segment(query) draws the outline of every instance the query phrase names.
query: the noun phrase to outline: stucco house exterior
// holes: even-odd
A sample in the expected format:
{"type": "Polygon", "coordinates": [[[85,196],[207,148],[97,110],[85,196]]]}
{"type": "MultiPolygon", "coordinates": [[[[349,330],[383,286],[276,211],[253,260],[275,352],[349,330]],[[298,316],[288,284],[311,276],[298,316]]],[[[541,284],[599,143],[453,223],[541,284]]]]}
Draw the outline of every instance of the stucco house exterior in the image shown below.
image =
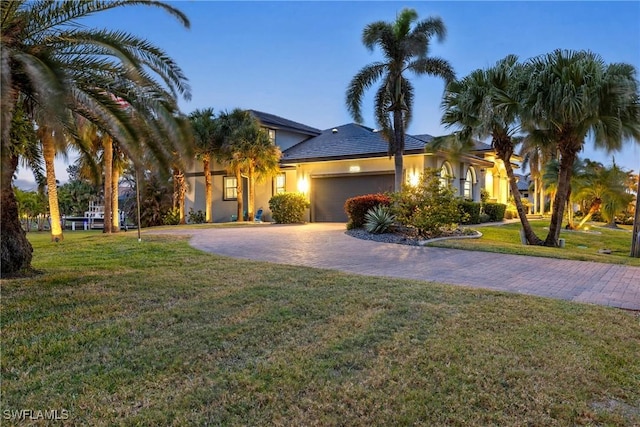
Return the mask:
{"type": "MultiPolygon", "coordinates": [[[[375,129],[352,123],[321,131],[315,128],[266,113],[250,110],[269,131],[273,141],[282,149],[281,170],[280,174],[256,186],[256,210],[262,208],[264,212],[263,221],[271,218],[268,202],[273,195],[282,192],[303,192],[311,203],[306,220],[312,222],[346,222],[347,218],[343,208],[345,200],[354,196],[380,192],[393,191],[394,175],[394,161],[387,154],[388,144],[375,129]]],[[[509,188],[504,164],[498,159],[489,145],[478,142],[474,150],[453,160],[445,152],[427,153],[424,146],[434,137],[425,135],[407,135],[404,160],[404,177],[407,184],[417,183],[421,173],[427,168],[438,169],[442,181],[451,184],[460,196],[479,202],[481,189],[487,190],[492,201],[506,204],[509,197],[509,188]]],[[[213,183],[213,222],[229,221],[236,210],[235,178],[225,172],[223,167],[214,163],[212,167],[213,183]]],[[[201,163],[194,161],[187,175],[188,191],[186,195],[186,209],[204,210],[204,176],[201,163]]]]}

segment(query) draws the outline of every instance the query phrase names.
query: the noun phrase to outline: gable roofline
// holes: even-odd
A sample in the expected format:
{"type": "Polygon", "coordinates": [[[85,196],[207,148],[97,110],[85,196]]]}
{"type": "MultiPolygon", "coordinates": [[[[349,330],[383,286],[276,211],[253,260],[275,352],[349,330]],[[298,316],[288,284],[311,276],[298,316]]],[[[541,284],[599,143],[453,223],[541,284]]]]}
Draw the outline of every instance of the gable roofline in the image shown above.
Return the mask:
{"type": "Polygon", "coordinates": [[[272,114],[260,111],[249,109],[248,111],[261,122],[262,125],[276,130],[286,130],[310,136],[315,136],[320,135],[322,131],[318,129],[272,114]]]}

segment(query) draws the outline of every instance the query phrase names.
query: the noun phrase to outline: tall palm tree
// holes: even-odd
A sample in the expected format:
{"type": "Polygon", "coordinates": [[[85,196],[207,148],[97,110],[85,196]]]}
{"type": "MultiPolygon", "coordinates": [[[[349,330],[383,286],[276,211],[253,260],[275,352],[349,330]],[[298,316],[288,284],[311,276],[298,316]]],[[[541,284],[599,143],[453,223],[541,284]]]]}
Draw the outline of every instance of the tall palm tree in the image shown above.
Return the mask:
{"type": "Polygon", "coordinates": [[[249,222],[253,220],[255,213],[255,188],[256,182],[273,175],[279,171],[279,162],[281,155],[280,149],[271,141],[267,132],[261,128],[256,119],[253,119],[253,123],[249,124],[243,128],[239,129],[238,145],[235,147],[240,157],[246,159],[242,162],[244,163],[248,179],[248,199],[247,214],[249,222]]]}
{"type": "Polygon", "coordinates": [[[177,107],[175,99],[179,93],[187,98],[191,95],[182,70],[161,50],[144,40],[120,31],[98,30],[88,29],[78,24],[78,20],[94,13],[128,5],[146,5],[160,8],[174,16],[185,26],[189,25],[187,17],[174,7],[159,1],[137,0],[62,2],[15,0],[0,3],[1,19],[1,95],[2,141],[0,157],[1,179],[2,274],[11,274],[30,267],[32,249],[19,224],[12,188],[11,178],[17,166],[16,143],[10,137],[10,126],[17,103],[23,99],[34,105],[39,114],[38,126],[50,126],[58,135],[66,134],[75,138],[75,116],[83,117],[95,124],[123,144],[130,153],[140,150],[140,144],[148,145],[165,164],[175,149],[183,143],[183,128],[175,124],[175,114],[177,107]],[[146,126],[142,130],[112,97],[115,95],[124,99],[144,116],[146,126]],[[147,131],[143,139],[141,131],[147,131]]]}
{"type": "Polygon", "coordinates": [[[473,147],[473,138],[491,138],[491,145],[495,149],[497,157],[503,161],[523,230],[529,244],[539,244],[543,243],[535,234],[527,218],[527,208],[523,205],[511,161],[516,146],[520,141],[516,134],[519,130],[519,90],[522,68],[516,56],[510,55],[496,63],[496,65],[485,70],[478,69],[459,81],[450,82],[446,88],[442,103],[444,112],[441,122],[448,127],[455,127],[459,130],[451,135],[433,140],[427,148],[433,150],[458,146],[467,150],[473,147]]]}
{"type": "Polygon", "coordinates": [[[238,204],[237,217],[241,219],[245,218],[243,197],[244,191],[242,180],[243,176],[248,177],[247,218],[253,220],[255,209],[255,185],[260,179],[271,176],[279,171],[280,150],[270,139],[268,133],[262,128],[257,118],[248,111],[236,108],[231,113],[221,112],[216,120],[215,140],[216,138],[215,152],[218,159],[225,167],[229,173],[233,174],[237,180],[237,198],[238,204]]]}
{"type": "Polygon", "coordinates": [[[442,41],[447,33],[441,18],[430,18],[417,22],[418,16],[414,9],[402,9],[394,22],[377,21],[366,26],[362,34],[362,42],[369,51],[373,51],[376,46],[380,47],[384,55],[384,61],[371,63],[362,68],[351,81],[346,93],[346,102],[348,110],[356,122],[362,123],[362,99],[366,90],[381,79],[382,83],[376,92],[374,109],[376,121],[389,145],[388,154],[394,157],[395,169],[395,191],[401,191],[403,178],[403,157],[405,145],[405,132],[411,122],[414,100],[414,87],[405,75],[408,71],[418,76],[426,74],[443,78],[448,82],[456,77],[450,64],[444,59],[428,56],[431,38],[436,36],[438,41],[442,41]]]}
{"type": "Polygon", "coordinates": [[[197,109],[190,114],[189,117],[195,141],[196,151],[196,158],[202,160],[205,184],[205,222],[212,222],[212,206],[213,202],[211,168],[211,162],[212,158],[217,151],[215,137],[216,139],[216,123],[213,108],[208,108],[201,110],[197,109]]]}
{"type": "Polygon", "coordinates": [[[558,50],[533,58],[526,65],[529,77],[522,110],[522,120],[528,130],[544,133],[547,139],[553,141],[559,155],[559,178],[548,235],[545,240],[546,246],[557,246],[566,202],[569,196],[572,170],[578,154],[583,149],[587,136],[593,136],[595,147],[615,152],[631,140],[640,141],[640,96],[635,68],[631,65],[616,63],[607,65],[600,56],[588,51],[558,50]]]}

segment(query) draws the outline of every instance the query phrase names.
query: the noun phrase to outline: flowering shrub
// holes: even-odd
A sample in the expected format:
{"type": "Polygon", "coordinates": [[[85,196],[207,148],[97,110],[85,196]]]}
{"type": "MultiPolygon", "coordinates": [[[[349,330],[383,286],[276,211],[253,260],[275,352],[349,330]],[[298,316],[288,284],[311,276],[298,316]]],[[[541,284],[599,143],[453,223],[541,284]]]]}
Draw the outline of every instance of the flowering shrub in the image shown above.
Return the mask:
{"type": "Polygon", "coordinates": [[[390,197],[384,194],[377,193],[354,197],[345,201],[344,209],[348,217],[347,229],[350,229],[363,227],[366,221],[365,217],[368,211],[373,208],[380,205],[384,206],[388,206],[392,203],[390,197]]]}

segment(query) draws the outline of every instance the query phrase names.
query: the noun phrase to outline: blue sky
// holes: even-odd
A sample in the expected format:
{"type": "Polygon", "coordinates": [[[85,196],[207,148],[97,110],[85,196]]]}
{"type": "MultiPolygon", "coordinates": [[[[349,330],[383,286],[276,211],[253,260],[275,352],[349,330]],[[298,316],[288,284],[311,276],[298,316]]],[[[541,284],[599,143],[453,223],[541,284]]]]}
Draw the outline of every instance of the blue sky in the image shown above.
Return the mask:
{"type": "MultiPolygon", "coordinates": [[[[447,28],[447,38],[441,43],[434,41],[429,54],[449,60],[459,78],[476,69],[490,66],[508,54],[516,54],[523,60],[557,49],[588,49],[601,55],[606,62],[627,62],[640,71],[640,1],[618,2],[443,2],[290,1],[228,2],[186,0],[171,2],[189,17],[192,28],[184,29],[172,17],[158,9],[138,6],[102,13],[83,21],[86,25],[124,30],[145,38],[166,51],[184,70],[192,89],[192,100],[179,102],[185,114],[199,108],[213,107],[215,111],[248,108],[264,111],[322,129],[353,122],[345,107],[345,91],[349,82],[362,66],[380,59],[380,51],[369,52],[361,43],[362,29],[369,23],[380,20],[392,21],[403,7],[415,8],[421,20],[433,15],[441,17],[447,28]]],[[[414,118],[407,133],[439,135],[447,132],[440,124],[440,102],[444,86],[440,79],[426,76],[412,79],[416,93],[414,118]]],[[[631,143],[625,151],[614,155],[617,163],[628,169],[640,170],[640,145],[631,143]]],[[[364,124],[375,128],[372,109],[373,97],[368,95],[364,100],[364,124]]],[[[581,155],[610,164],[612,156],[589,149],[581,155]]],[[[60,165],[57,172],[62,175],[65,167],[60,165]]]]}

